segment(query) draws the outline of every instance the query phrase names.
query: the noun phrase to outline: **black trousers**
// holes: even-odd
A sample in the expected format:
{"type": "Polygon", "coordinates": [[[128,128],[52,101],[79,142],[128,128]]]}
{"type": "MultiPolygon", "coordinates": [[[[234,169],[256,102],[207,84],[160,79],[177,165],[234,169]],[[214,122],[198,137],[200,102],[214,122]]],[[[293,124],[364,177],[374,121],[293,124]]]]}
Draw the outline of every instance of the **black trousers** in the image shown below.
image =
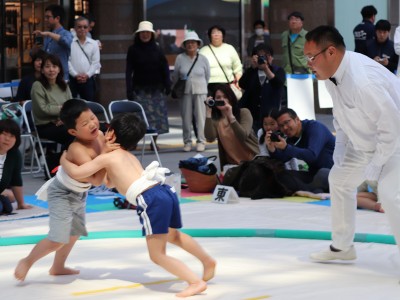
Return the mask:
{"type": "Polygon", "coordinates": [[[85,83],[78,83],[76,79],[74,77],[70,77],[69,85],[73,97],[83,99],[89,101],[95,101],[96,85],[95,78],[93,77],[89,78],[85,83]]]}

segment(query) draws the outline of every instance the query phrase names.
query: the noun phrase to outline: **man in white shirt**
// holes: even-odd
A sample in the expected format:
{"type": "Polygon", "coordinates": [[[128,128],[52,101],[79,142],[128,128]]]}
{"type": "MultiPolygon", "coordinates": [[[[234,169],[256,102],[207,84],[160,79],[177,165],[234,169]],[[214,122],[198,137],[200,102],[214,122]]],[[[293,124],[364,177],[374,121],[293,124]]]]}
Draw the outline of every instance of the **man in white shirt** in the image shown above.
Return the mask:
{"type": "Polygon", "coordinates": [[[95,78],[96,71],[101,68],[100,61],[100,53],[98,43],[94,40],[88,37],[87,36],[89,26],[89,22],[85,17],[80,17],[75,20],[75,28],[76,35],[73,40],[71,46],[71,54],[68,63],[70,78],[69,84],[73,97],[78,97],[85,100],[91,101],[95,101],[95,93],[96,89],[95,78]]]}
{"type": "Polygon", "coordinates": [[[387,215],[398,246],[400,243],[400,89],[399,79],[385,67],[364,55],[346,50],[343,38],[336,28],[329,26],[320,26],[307,33],[304,53],[310,68],[318,80],[325,80],[326,87],[333,100],[333,108],[334,124],[336,131],[336,142],[333,156],[334,164],[330,172],[329,181],[331,197],[332,219],[332,243],[329,249],[311,254],[310,258],[318,261],[339,260],[352,260],[357,258],[353,243],[355,232],[356,198],[357,187],[365,180],[377,182],[378,186],[378,196],[387,215]]]}

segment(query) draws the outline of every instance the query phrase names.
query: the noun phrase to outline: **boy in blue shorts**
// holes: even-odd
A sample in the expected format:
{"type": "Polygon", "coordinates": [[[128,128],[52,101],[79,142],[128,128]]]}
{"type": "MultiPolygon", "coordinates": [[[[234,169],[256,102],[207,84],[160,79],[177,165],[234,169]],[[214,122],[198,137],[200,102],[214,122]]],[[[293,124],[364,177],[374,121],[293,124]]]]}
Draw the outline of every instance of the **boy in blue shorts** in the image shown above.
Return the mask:
{"type": "Polygon", "coordinates": [[[169,169],[160,168],[157,162],[153,162],[144,170],[137,158],[128,151],[135,148],[137,144],[144,136],[146,129],[145,124],[132,113],[125,113],[119,115],[112,120],[106,138],[111,142],[118,143],[121,148],[100,156],[89,162],[79,166],[66,159],[66,153],[61,157],[61,164],[66,172],[75,178],[84,178],[102,169],[106,170],[105,182],[108,187],[116,187],[119,192],[126,196],[127,200],[136,205],[140,220],[143,226],[143,235],[145,235],[149,254],[151,260],[179,278],[185,280],[190,286],[175,296],[182,297],[192,296],[207,289],[206,281],[210,280],[214,275],[216,263],[214,259],[206,253],[192,237],[177,230],[182,227],[179,201],[173,188],[163,184],[165,179],[164,173],[169,169]],[[203,263],[203,278],[199,277],[182,262],[166,254],[166,242],[177,245],[198,258],[203,263]]]}
{"type": "MultiPolygon", "coordinates": [[[[55,251],[55,255],[53,264],[49,271],[50,275],[69,275],[78,274],[79,270],[64,267],[66,260],[75,243],[81,235],[88,236],[85,224],[85,214],[87,191],[92,185],[100,185],[105,175],[105,169],[94,174],[77,180],[67,175],[61,167],[55,176],[49,180],[37,193],[38,199],[48,200],[49,214],[49,225],[50,229],[47,237],[39,242],[32,250],[29,255],[21,260],[16,267],[14,275],[16,279],[23,281],[32,265],[41,258],[55,251]]],[[[60,113],[60,119],[68,129],[69,133],[75,137],[75,141],[71,143],[68,149],[67,159],[79,165],[92,160],[101,153],[113,150],[113,147],[119,147],[115,144],[107,143],[104,135],[99,129],[99,121],[83,100],[71,99],[64,103],[60,113]]]]}

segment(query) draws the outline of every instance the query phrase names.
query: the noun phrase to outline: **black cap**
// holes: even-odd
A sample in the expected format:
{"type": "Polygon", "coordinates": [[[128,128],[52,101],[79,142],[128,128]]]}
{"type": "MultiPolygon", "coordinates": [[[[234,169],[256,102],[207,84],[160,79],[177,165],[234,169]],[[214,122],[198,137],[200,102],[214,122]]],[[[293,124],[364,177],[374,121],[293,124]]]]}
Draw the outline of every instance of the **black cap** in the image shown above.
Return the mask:
{"type": "Polygon", "coordinates": [[[304,21],[304,17],[303,14],[297,11],[293,11],[295,12],[290,13],[287,18],[288,20],[292,17],[300,18],[303,22],[304,21]]]}

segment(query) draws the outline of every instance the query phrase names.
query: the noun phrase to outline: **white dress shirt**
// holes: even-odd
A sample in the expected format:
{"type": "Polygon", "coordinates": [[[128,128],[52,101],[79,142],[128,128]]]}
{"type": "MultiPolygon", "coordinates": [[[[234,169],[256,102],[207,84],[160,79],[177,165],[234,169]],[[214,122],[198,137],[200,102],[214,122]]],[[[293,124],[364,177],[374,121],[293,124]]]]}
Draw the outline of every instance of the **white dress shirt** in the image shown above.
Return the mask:
{"type": "Polygon", "coordinates": [[[332,97],[333,105],[334,126],[337,132],[336,143],[351,143],[355,150],[374,153],[370,164],[377,166],[383,166],[396,150],[399,145],[400,133],[400,79],[381,65],[368,57],[358,53],[347,51],[342,61],[334,76],[337,82],[337,87],[329,80],[325,81],[326,86],[332,97]]]}
{"type": "Polygon", "coordinates": [[[77,37],[74,37],[71,46],[71,52],[68,63],[69,70],[69,74],[73,77],[75,77],[79,74],[87,74],[90,78],[95,74],[97,70],[101,68],[100,59],[100,53],[98,43],[94,40],[90,38],[86,37],[84,44],[77,44],[80,43],[77,37]],[[86,55],[83,53],[82,49],[85,51],[86,55]]]}

